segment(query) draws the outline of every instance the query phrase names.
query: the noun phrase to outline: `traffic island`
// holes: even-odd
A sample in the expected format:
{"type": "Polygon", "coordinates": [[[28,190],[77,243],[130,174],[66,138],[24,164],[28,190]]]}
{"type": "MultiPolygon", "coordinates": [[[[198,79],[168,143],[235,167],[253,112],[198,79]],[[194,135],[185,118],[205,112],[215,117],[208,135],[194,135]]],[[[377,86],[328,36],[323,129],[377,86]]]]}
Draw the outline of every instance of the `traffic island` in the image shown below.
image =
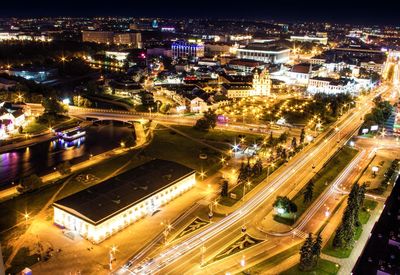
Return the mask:
{"type": "Polygon", "coordinates": [[[234,255],[247,249],[263,242],[263,240],[257,239],[247,234],[245,234],[233,242],[228,246],[222,250],[208,262],[204,265],[210,264],[214,262],[219,261],[223,259],[234,255]]]}
{"type": "Polygon", "coordinates": [[[277,212],[274,216],[274,220],[277,222],[288,225],[293,225],[298,219],[326,189],[330,184],[346,167],[356,155],[358,151],[349,147],[344,147],[334,155],[325,165],[321,170],[316,173],[313,177],[290,201],[297,207],[297,211],[291,212],[277,210],[277,212]],[[305,198],[307,193],[309,193],[309,198],[305,198]]]}
{"type": "Polygon", "coordinates": [[[208,221],[206,221],[198,217],[196,217],[193,221],[189,223],[186,227],[175,236],[174,240],[176,240],[180,238],[190,234],[210,224],[210,222],[208,221]]]}

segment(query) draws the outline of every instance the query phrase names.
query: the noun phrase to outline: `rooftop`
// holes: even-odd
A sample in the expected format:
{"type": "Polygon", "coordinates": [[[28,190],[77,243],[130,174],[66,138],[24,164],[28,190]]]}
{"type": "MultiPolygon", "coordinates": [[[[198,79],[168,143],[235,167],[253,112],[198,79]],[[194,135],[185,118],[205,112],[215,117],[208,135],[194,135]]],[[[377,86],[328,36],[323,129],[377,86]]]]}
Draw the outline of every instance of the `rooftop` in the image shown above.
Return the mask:
{"type": "MultiPolygon", "coordinates": [[[[280,46],[263,43],[252,43],[248,45],[243,49],[249,50],[266,51],[274,52],[289,51],[290,51],[290,49],[283,47],[280,46]]],[[[237,49],[240,50],[242,49],[237,49]]]]}
{"type": "Polygon", "coordinates": [[[97,225],[111,217],[140,202],[189,175],[195,173],[195,170],[180,164],[171,161],[155,159],[140,166],[127,171],[119,175],[59,200],[54,203],[53,205],[92,224],[97,225]]]}

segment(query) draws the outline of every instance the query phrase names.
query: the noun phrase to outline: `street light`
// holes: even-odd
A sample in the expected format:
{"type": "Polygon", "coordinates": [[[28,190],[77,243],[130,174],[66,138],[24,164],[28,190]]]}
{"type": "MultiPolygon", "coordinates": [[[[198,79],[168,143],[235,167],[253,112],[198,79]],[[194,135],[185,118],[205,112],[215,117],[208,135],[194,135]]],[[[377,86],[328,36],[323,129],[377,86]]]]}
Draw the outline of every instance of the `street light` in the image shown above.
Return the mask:
{"type": "Polygon", "coordinates": [[[111,272],[112,268],[112,264],[115,260],[116,262],[115,253],[117,252],[117,248],[114,244],[110,249],[109,254],[109,268],[111,272]]]}
{"type": "Polygon", "coordinates": [[[210,202],[209,207],[210,211],[208,215],[210,220],[211,220],[211,219],[213,216],[213,207],[216,207],[218,205],[218,201],[216,200],[212,202],[210,202]]]}
{"type": "Polygon", "coordinates": [[[246,264],[245,257],[243,254],[241,261],[240,259],[240,265],[243,267],[245,267],[246,264]]]}
{"type": "Polygon", "coordinates": [[[25,222],[25,227],[27,227],[27,222],[29,218],[29,212],[28,214],[25,210],[24,216],[25,222]]]}

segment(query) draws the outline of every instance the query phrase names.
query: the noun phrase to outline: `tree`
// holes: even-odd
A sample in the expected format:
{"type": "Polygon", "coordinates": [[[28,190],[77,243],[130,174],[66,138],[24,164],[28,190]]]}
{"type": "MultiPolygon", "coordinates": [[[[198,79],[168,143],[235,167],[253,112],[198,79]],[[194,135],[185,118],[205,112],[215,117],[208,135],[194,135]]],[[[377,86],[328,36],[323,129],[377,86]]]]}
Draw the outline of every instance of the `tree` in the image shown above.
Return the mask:
{"type": "Polygon", "coordinates": [[[210,110],[208,110],[208,111],[204,113],[204,117],[207,121],[209,125],[209,129],[210,128],[214,129],[216,125],[217,119],[217,115],[214,111],[210,110]]]}
{"type": "Polygon", "coordinates": [[[242,161],[241,166],[239,170],[238,178],[237,179],[237,183],[239,183],[244,182],[247,178],[246,173],[246,169],[243,162],[242,161]]]}
{"type": "Polygon", "coordinates": [[[305,130],[303,127],[300,134],[300,136],[299,140],[300,144],[303,144],[304,143],[305,135],[305,130]]]}
{"type": "Polygon", "coordinates": [[[285,143],[286,143],[288,138],[288,134],[286,131],[284,132],[280,135],[278,139],[280,141],[278,142],[285,143]]]}
{"type": "Polygon", "coordinates": [[[296,137],[293,137],[291,144],[291,145],[294,151],[295,149],[296,151],[297,145],[297,141],[296,137]]]}
{"type": "Polygon", "coordinates": [[[253,166],[252,169],[253,174],[256,175],[256,176],[261,174],[262,172],[263,166],[262,161],[259,157],[253,166]]]}
{"type": "Polygon", "coordinates": [[[42,183],[42,181],[40,177],[39,177],[35,174],[31,174],[31,175],[22,179],[17,189],[18,192],[23,193],[31,191],[36,189],[40,187],[42,183]]]}
{"type": "Polygon", "coordinates": [[[278,213],[282,214],[279,212],[283,211],[283,213],[293,213],[297,212],[297,207],[295,203],[291,201],[288,197],[284,196],[278,196],[273,204],[273,207],[277,209],[278,209],[278,213]]]}
{"type": "Polygon", "coordinates": [[[92,106],[92,102],[88,99],[84,97],[80,96],[73,96],[73,103],[75,106],[88,108],[92,106]]]}
{"type": "Polygon", "coordinates": [[[197,120],[195,125],[194,126],[195,129],[201,131],[207,132],[209,130],[210,126],[208,122],[205,118],[201,118],[197,120]]]}
{"type": "Polygon", "coordinates": [[[281,157],[285,162],[287,159],[287,153],[286,148],[283,148],[281,155],[281,157]]]}
{"type": "Polygon", "coordinates": [[[61,102],[55,98],[54,97],[50,97],[48,98],[44,98],[42,102],[42,107],[43,105],[45,114],[57,115],[66,113],[67,111],[67,107],[61,102]]]}
{"type": "Polygon", "coordinates": [[[222,183],[221,188],[221,196],[223,197],[227,197],[228,195],[228,181],[224,180],[222,183]]]}
{"type": "Polygon", "coordinates": [[[311,270],[313,263],[313,256],[312,252],[313,244],[313,238],[311,233],[309,233],[309,234],[305,241],[300,250],[300,258],[299,269],[302,271],[307,271],[311,270]]]}
{"type": "Polygon", "coordinates": [[[313,195],[314,184],[312,180],[310,180],[307,185],[305,190],[303,194],[303,200],[305,204],[306,204],[312,201],[313,195]]]}
{"type": "Polygon", "coordinates": [[[320,258],[322,246],[322,238],[319,232],[313,244],[311,249],[311,253],[313,257],[312,266],[314,268],[316,267],[320,258]]]}

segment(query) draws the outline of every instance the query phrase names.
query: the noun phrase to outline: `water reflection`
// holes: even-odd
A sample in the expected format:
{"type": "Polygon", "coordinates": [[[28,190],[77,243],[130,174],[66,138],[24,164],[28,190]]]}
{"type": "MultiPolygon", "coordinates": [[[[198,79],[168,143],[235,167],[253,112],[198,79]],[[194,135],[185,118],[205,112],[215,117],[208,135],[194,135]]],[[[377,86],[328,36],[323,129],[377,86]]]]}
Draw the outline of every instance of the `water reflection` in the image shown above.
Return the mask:
{"type": "Polygon", "coordinates": [[[114,148],[118,147],[122,138],[134,129],[119,125],[114,123],[114,125],[109,124],[93,126],[89,127],[86,131],[86,136],[77,139],[72,141],[65,141],[62,139],[58,139],[34,145],[27,148],[22,148],[11,152],[0,154],[0,188],[5,187],[11,183],[24,175],[28,175],[34,173],[41,175],[52,171],[57,164],[68,160],[73,164],[85,160],[89,158],[91,154],[96,155],[114,148]]]}

